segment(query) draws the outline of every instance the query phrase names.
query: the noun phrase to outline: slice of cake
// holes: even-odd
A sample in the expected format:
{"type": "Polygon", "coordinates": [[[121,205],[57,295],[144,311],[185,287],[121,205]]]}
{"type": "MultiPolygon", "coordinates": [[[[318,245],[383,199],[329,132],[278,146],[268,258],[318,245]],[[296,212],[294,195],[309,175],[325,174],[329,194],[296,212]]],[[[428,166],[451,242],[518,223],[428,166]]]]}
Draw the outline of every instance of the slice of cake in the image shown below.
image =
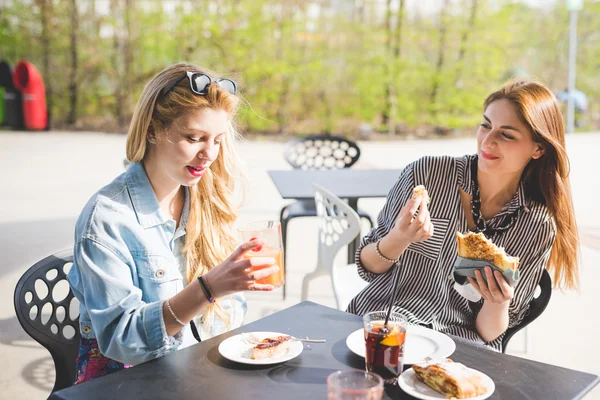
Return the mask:
{"type": "Polygon", "coordinates": [[[266,338],[264,339],[254,347],[253,346],[251,358],[257,360],[280,356],[286,353],[289,347],[289,342],[292,336],[277,336],[279,337],[266,338]]]}
{"type": "Polygon", "coordinates": [[[458,250],[458,255],[463,258],[482,260],[488,261],[497,267],[503,270],[512,269],[516,271],[518,268],[518,263],[519,259],[516,257],[512,257],[507,255],[503,248],[499,248],[481,233],[477,233],[469,232],[468,234],[464,235],[459,232],[456,233],[458,250]]]}
{"type": "Polygon", "coordinates": [[[479,396],[486,393],[488,390],[482,377],[478,372],[460,363],[456,363],[449,359],[439,362],[431,362],[423,364],[415,364],[411,367],[415,372],[416,377],[425,384],[449,399],[466,399],[479,396]]]}

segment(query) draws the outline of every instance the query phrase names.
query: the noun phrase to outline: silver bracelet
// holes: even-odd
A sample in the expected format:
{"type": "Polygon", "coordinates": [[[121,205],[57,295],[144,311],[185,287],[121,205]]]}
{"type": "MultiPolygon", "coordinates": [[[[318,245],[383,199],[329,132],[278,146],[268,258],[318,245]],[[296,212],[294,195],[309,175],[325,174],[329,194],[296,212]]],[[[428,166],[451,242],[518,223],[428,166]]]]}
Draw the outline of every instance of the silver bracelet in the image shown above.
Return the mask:
{"type": "Polygon", "coordinates": [[[383,260],[390,263],[395,264],[399,262],[400,257],[399,255],[398,259],[391,259],[387,257],[382,254],[379,248],[380,243],[382,239],[379,239],[376,243],[376,252],[379,257],[383,260]]]}
{"type": "Polygon", "coordinates": [[[186,326],[188,324],[183,323],[176,315],[172,309],[170,303],[169,299],[167,299],[166,302],[167,308],[175,321],[180,325],[182,326],[186,326]]]}

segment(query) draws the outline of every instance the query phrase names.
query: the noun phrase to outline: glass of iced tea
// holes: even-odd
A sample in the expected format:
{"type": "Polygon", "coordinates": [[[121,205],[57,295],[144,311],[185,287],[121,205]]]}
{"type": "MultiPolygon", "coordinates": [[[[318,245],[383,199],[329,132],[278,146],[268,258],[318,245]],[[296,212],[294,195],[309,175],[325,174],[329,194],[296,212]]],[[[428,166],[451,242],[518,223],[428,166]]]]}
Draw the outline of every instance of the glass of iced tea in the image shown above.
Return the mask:
{"type": "Polygon", "coordinates": [[[391,312],[387,325],[384,326],[386,316],[386,312],[382,311],[377,311],[363,315],[364,332],[366,347],[366,370],[380,375],[386,384],[396,384],[398,377],[403,371],[404,351],[404,346],[406,335],[406,319],[400,314],[391,312]]]}
{"type": "MultiPolygon", "coordinates": [[[[263,257],[271,257],[275,259],[276,263],[279,267],[279,272],[268,276],[262,279],[256,280],[257,283],[266,284],[270,284],[277,288],[284,284],[284,262],[281,231],[281,226],[279,221],[259,221],[245,225],[237,229],[243,242],[250,241],[256,239],[262,239],[266,243],[262,246],[251,250],[245,253],[244,258],[263,257]]],[[[263,267],[258,267],[254,269],[265,268],[263,267]]]]}

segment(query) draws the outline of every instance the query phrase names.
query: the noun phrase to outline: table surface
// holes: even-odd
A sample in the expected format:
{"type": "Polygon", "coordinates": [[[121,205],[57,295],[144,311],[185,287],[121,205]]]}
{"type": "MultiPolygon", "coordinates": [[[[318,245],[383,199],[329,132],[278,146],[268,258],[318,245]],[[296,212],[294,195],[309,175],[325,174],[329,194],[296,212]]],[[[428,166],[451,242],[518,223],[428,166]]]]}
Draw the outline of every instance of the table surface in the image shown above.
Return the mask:
{"type": "Polygon", "coordinates": [[[402,169],[358,169],[347,168],[331,170],[303,170],[299,169],[289,170],[273,170],[267,171],[283,199],[314,199],[314,190],[311,184],[316,183],[324,187],[340,198],[365,198],[386,197],[400,175],[402,169]]]}
{"type": "MultiPolygon", "coordinates": [[[[349,334],[362,326],[361,317],[309,302],[303,302],[296,305],[227,333],[158,359],[53,393],[50,399],[284,399],[327,399],[326,377],[337,370],[364,369],[364,359],[355,355],[346,347],[345,340],[349,334]],[[326,339],[325,344],[305,343],[303,352],[296,358],[285,363],[265,366],[238,364],[223,358],[218,351],[218,345],[226,338],[235,334],[253,331],[276,331],[299,337],[326,339]]],[[[579,399],[596,385],[600,379],[595,375],[532,361],[496,352],[455,340],[457,347],[451,358],[486,373],[495,381],[496,389],[490,398],[508,400],[523,399],[558,400],[579,399]]],[[[413,399],[396,387],[386,387],[384,399],[413,399]]]]}

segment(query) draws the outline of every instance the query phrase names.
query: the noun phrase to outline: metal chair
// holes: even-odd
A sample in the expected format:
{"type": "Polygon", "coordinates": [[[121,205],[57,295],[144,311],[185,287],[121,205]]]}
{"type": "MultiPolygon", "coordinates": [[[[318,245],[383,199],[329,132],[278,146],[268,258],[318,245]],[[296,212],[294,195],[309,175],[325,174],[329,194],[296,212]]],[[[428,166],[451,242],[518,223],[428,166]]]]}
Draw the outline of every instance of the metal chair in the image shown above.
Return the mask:
{"type": "Polygon", "coordinates": [[[313,184],[315,191],[315,198],[317,213],[319,219],[318,240],[319,238],[317,266],[315,270],[303,278],[301,300],[307,300],[309,282],[315,278],[325,275],[330,275],[337,308],[344,311],[351,300],[355,296],[367,286],[367,282],[360,278],[355,264],[341,265],[334,265],[335,258],[340,249],[352,241],[360,232],[360,219],[358,215],[348,204],[319,185],[313,184]]]}
{"type": "MultiPolygon", "coordinates": [[[[360,156],[360,150],[357,144],[343,137],[325,134],[327,135],[312,135],[292,140],[285,145],[284,156],[287,162],[295,169],[336,169],[349,168],[357,162],[360,156]]],[[[283,246],[285,251],[287,244],[287,228],[290,221],[295,218],[304,217],[313,217],[317,215],[315,203],[311,198],[306,200],[298,200],[283,207],[280,213],[283,246]]],[[[359,209],[358,213],[361,218],[365,218],[371,228],[373,224],[371,216],[366,212],[359,209]]],[[[283,298],[286,299],[286,286],[283,290],[283,298]]]]}
{"type": "Polygon", "coordinates": [[[529,309],[526,315],[519,325],[507,329],[502,340],[502,352],[505,353],[509,340],[519,331],[527,326],[542,314],[546,308],[550,300],[552,293],[552,283],[551,278],[547,270],[544,270],[538,286],[539,290],[539,295],[534,297],[530,302],[529,309]]]}
{"type": "Polygon", "coordinates": [[[27,270],[17,283],[14,294],[14,305],[17,318],[25,332],[49,351],[54,361],[56,374],[56,379],[52,392],[72,386],[76,376],[76,360],[79,348],[79,303],[73,294],[66,278],[66,274],[71,266],[73,259],[72,250],[66,250],[47,257],[37,263],[27,270]]]}

